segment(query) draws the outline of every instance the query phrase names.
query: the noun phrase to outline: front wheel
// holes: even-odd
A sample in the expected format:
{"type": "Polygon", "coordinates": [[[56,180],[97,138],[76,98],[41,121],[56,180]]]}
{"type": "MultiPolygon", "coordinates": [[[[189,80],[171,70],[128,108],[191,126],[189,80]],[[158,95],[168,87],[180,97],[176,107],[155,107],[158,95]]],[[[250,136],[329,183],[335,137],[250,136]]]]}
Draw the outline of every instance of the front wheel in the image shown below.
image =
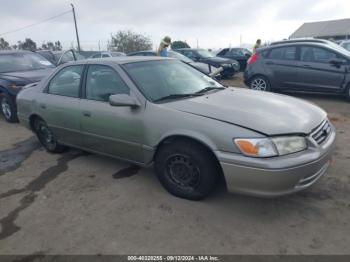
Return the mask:
{"type": "Polygon", "coordinates": [[[5,120],[11,123],[18,122],[17,113],[15,102],[13,98],[7,94],[2,94],[4,95],[0,96],[0,102],[2,115],[4,116],[5,120]]]}
{"type": "Polygon", "coordinates": [[[250,81],[249,88],[253,90],[262,91],[270,91],[271,89],[271,87],[269,82],[265,77],[261,76],[256,76],[250,81]]]}
{"type": "Polygon", "coordinates": [[[35,132],[40,142],[46,150],[52,153],[61,153],[63,152],[68,148],[58,143],[56,137],[47,125],[45,121],[39,118],[35,120],[34,126],[35,132]]]}
{"type": "Polygon", "coordinates": [[[179,141],[181,140],[162,146],[157,154],[155,162],[155,167],[156,173],[161,183],[168,192],[178,197],[191,200],[199,200],[209,195],[215,187],[219,174],[219,169],[216,160],[204,146],[188,141],[179,141]]]}

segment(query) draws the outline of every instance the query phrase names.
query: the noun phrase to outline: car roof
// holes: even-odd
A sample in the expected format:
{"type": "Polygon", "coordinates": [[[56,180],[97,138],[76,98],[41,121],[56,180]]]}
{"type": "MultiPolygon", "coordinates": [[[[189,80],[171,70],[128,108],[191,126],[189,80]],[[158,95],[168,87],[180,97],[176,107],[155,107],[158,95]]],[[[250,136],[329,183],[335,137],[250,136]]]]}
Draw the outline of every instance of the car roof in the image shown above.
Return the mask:
{"type": "Polygon", "coordinates": [[[264,47],[259,48],[259,50],[270,49],[279,47],[292,46],[309,45],[315,46],[324,47],[332,48],[334,46],[321,42],[311,42],[305,41],[307,42],[301,41],[297,41],[299,42],[282,42],[277,44],[271,45],[264,47]]]}
{"type": "Polygon", "coordinates": [[[325,43],[327,44],[332,43],[336,44],[334,42],[327,40],[323,39],[307,38],[300,38],[296,39],[292,39],[279,41],[273,42],[269,45],[275,45],[287,43],[297,43],[301,42],[320,43],[325,43]]]}
{"type": "Polygon", "coordinates": [[[171,60],[175,60],[171,58],[158,57],[154,56],[124,56],[122,57],[117,57],[99,58],[95,59],[81,60],[68,63],[68,64],[72,65],[73,64],[88,64],[95,63],[104,64],[104,63],[108,64],[113,63],[122,65],[123,64],[133,63],[142,62],[152,61],[171,60]]]}
{"type": "Polygon", "coordinates": [[[350,58],[350,52],[349,52],[340,46],[336,44],[332,45],[326,43],[318,42],[304,42],[300,41],[302,42],[291,42],[278,44],[272,45],[266,47],[262,47],[258,49],[257,48],[257,52],[264,52],[265,50],[269,50],[282,47],[298,46],[307,45],[311,46],[327,48],[337,52],[345,56],[350,58]]]}
{"type": "Polygon", "coordinates": [[[144,50],[142,51],[132,52],[128,54],[132,54],[145,53],[157,53],[153,50],[144,50]]]}

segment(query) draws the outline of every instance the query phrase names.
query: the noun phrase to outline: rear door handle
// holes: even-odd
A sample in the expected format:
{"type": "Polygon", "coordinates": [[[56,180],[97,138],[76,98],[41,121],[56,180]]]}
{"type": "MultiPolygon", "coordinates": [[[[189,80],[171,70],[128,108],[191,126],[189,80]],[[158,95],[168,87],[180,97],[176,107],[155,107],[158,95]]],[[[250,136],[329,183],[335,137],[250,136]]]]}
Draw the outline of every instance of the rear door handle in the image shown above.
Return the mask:
{"type": "Polygon", "coordinates": [[[46,104],[40,104],[40,108],[45,109],[46,109],[46,104]]]}
{"type": "Polygon", "coordinates": [[[85,117],[91,117],[91,112],[87,111],[84,111],[82,112],[85,117]]]}
{"type": "Polygon", "coordinates": [[[304,64],[301,66],[306,67],[311,67],[311,66],[307,64],[304,64]]]}
{"type": "Polygon", "coordinates": [[[274,65],[274,62],[270,61],[267,61],[266,64],[269,65],[274,65]]]}

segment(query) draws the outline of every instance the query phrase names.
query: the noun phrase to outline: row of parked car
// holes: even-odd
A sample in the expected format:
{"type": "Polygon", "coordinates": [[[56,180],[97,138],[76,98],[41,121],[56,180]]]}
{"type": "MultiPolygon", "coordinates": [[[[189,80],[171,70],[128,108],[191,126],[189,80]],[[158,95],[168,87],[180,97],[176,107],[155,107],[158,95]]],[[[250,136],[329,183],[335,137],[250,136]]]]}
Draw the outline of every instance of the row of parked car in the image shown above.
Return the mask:
{"type": "MultiPolygon", "coordinates": [[[[345,48],[350,48],[350,41],[343,41],[339,45],[330,41],[319,39],[298,39],[286,41],[274,42],[269,46],[258,49],[257,53],[253,55],[250,51],[244,48],[225,48],[216,54],[204,49],[186,48],[169,51],[169,56],[179,60],[209,76],[213,77],[218,75],[223,78],[230,78],[240,71],[244,71],[244,82],[249,88],[264,91],[291,91],[328,93],[344,95],[350,98],[350,81],[349,70],[350,52],[345,48]]],[[[15,97],[23,86],[40,80],[58,66],[65,63],[88,58],[92,59],[127,56],[122,52],[96,52],[83,55],[72,50],[64,51],[49,51],[27,52],[29,51],[1,51],[0,56],[0,102],[2,114],[8,122],[17,122],[15,97]]],[[[150,50],[126,54],[130,56],[157,56],[155,51],[150,50]]]]}

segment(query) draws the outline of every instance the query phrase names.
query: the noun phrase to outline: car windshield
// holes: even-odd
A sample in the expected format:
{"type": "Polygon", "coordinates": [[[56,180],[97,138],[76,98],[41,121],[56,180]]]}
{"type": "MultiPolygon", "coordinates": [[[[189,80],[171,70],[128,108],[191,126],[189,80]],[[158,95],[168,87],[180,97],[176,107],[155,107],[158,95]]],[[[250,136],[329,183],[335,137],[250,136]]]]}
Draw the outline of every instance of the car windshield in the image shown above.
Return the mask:
{"type": "Polygon", "coordinates": [[[208,58],[215,57],[215,53],[214,55],[213,53],[203,49],[201,50],[197,50],[197,51],[200,55],[201,56],[204,58],[208,58]]]}
{"type": "Polygon", "coordinates": [[[54,67],[54,65],[42,56],[34,53],[12,53],[10,54],[0,54],[0,73],[35,70],[50,68],[54,67]]]}
{"type": "Polygon", "coordinates": [[[173,51],[169,51],[168,53],[169,57],[178,59],[186,63],[192,63],[195,62],[191,59],[177,52],[173,51]]]}
{"type": "Polygon", "coordinates": [[[206,88],[212,87],[215,88],[223,88],[222,85],[206,75],[180,61],[174,60],[165,60],[161,61],[153,61],[130,63],[123,66],[126,71],[149,101],[155,101],[170,96],[174,97],[178,96],[195,94],[206,88]]]}

